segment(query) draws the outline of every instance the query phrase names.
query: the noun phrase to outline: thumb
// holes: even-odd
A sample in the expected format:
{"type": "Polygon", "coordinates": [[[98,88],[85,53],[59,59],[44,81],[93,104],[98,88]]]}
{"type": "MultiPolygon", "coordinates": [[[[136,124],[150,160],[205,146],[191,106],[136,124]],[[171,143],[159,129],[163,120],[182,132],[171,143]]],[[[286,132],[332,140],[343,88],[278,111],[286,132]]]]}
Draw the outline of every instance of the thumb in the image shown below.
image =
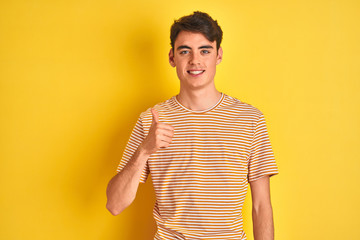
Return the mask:
{"type": "Polygon", "coordinates": [[[153,108],[151,109],[152,115],[152,124],[160,122],[159,121],[159,116],[158,112],[154,109],[153,108]]]}

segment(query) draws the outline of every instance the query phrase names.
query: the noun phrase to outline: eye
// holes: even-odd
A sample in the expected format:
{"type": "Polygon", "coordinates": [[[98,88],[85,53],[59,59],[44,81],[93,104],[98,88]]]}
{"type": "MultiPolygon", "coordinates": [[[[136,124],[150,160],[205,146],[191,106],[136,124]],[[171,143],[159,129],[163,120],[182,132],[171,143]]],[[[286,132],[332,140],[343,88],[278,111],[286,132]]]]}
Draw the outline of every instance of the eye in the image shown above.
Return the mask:
{"type": "Polygon", "coordinates": [[[211,52],[208,50],[202,50],[202,53],[207,54],[211,52]]]}
{"type": "Polygon", "coordinates": [[[182,55],[187,54],[189,51],[188,50],[184,50],[179,53],[182,55]]]}

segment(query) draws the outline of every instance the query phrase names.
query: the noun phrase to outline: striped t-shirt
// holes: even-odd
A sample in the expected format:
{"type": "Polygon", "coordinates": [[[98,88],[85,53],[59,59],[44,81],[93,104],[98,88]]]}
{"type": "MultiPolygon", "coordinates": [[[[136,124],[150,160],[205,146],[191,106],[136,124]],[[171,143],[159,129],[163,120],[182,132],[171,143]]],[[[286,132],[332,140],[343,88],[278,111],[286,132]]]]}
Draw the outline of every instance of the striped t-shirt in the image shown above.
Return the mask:
{"type": "MultiPolygon", "coordinates": [[[[260,110],[222,92],[221,98],[215,105],[205,110],[200,111],[188,109],[179,102],[175,96],[154,106],[159,114],[159,121],[174,126],[173,140],[167,148],[162,148],[150,156],[143,171],[140,181],[144,184],[150,172],[156,196],[156,202],[153,210],[153,214],[157,224],[157,233],[153,239],[246,239],[246,235],[243,229],[242,209],[247,190],[248,182],[256,180],[266,175],[272,176],[278,173],[278,169],[274,157],[268,135],[264,116],[260,110]]],[[[145,137],[148,133],[152,120],[151,108],[141,113],[134,127],[117,170],[119,172],[124,167],[145,137]]]]}

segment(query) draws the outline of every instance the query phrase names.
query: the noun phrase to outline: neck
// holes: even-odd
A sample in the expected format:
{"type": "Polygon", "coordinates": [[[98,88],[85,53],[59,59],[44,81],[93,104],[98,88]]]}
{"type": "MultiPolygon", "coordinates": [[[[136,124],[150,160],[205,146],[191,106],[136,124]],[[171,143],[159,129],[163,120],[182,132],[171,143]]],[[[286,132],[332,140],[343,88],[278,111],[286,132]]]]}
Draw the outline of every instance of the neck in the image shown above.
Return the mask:
{"type": "Polygon", "coordinates": [[[183,91],[180,88],[180,92],[176,97],[179,102],[188,109],[198,111],[205,110],[215,105],[219,100],[221,96],[221,92],[220,92],[215,88],[211,89],[213,90],[208,90],[202,89],[194,91],[183,91]]]}

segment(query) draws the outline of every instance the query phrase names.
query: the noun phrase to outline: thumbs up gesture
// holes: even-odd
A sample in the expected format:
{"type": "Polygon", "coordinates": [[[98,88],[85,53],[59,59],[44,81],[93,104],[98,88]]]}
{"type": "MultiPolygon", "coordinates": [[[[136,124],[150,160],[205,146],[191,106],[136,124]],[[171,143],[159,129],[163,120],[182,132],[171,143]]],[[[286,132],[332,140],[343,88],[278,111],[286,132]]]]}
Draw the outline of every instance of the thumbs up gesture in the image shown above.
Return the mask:
{"type": "Polygon", "coordinates": [[[165,148],[168,147],[172,140],[172,139],[174,132],[174,127],[170,125],[165,123],[161,123],[159,120],[159,116],[158,112],[154,109],[151,109],[152,115],[152,122],[148,134],[144,140],[141,144],[141,148],[146,152],[144,153],[150,154],[154,153],[161,148],[165,148]]]}

